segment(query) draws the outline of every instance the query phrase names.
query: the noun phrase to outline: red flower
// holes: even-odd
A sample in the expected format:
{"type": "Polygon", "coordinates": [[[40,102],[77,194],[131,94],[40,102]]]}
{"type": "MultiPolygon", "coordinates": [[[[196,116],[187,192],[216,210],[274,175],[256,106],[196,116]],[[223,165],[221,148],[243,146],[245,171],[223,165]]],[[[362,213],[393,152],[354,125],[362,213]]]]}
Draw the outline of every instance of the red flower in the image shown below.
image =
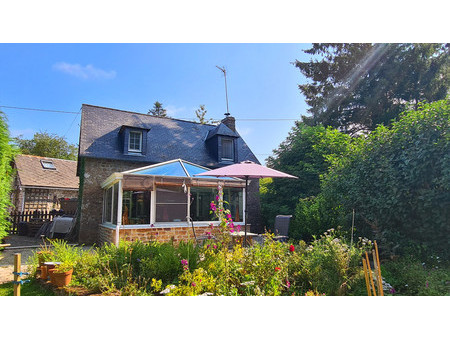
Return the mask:
{"type": "Polygon", "coordinates": [[[294,245],[290,245],[289,251],[292,252],[296,251],[295,250],[295,246],[294,245]]]}
{"type": "Polygon", "coordinates": [[[275,271],[280,271],[282,269],[279,267],[275,267],[275,271]]]}

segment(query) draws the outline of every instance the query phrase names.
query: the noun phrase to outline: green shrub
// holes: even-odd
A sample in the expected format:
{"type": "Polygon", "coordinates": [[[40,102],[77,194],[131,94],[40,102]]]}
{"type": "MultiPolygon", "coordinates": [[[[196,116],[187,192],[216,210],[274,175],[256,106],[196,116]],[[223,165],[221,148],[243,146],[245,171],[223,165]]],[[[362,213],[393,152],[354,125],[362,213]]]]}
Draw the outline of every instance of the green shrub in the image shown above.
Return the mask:
{"type": "Polygon", "coordinates": [[[5,115],[0,110],[0,242],[8,233],[7,231],[10,225],[9,218],[9,209],[12,205],[10,198],[10,193],[12,184],[13,170],[11,166],[16,150],[11,146],[8,128],[5,115]]]}
{"type": "Polygon", "coordinates": [[[337,237],[334,230],[331,229],[314,241],[309,246],[303,241],[299,244],[298,249],[289,264],[289,269],[292,288],[298,294],[303,294],[310,290],[329,295],[344,295],[352,292],[354,287],[359,284],[364,277],[361,265],[361,260],[362,254],[370,245],[370,241],[361,241],[356,245],[351,247],[342,239],[337,237]]]}
{"type": "Polygon", "coordinates": [[[395,295],[416,295],[420,296],[437,295],[450,295],[450,267],[441,263],[439,256],[434,256],[434,264],[427,264],[418,260],[411,256],[405,256],[393,261],[382,264],[382,274],[386,281],[390,283],[394,287],[395,295]]]}

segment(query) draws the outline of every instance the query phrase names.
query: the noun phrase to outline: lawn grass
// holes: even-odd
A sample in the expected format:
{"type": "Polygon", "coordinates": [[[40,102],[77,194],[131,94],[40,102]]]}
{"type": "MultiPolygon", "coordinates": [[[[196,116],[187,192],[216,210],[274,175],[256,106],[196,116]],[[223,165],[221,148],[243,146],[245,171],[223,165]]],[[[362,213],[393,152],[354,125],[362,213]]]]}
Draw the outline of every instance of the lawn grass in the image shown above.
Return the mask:
{"type": "MultiPolygon", "coordinates": [[[[51,289],[43,288],[37,281],[33,280],[31,282],[23,284],[21,287],[21,296],[54,296],[54,293],[51,289]]],[[[0,296],[14,296],[14,287],[12,282],[0,284],[0,296]]]]}

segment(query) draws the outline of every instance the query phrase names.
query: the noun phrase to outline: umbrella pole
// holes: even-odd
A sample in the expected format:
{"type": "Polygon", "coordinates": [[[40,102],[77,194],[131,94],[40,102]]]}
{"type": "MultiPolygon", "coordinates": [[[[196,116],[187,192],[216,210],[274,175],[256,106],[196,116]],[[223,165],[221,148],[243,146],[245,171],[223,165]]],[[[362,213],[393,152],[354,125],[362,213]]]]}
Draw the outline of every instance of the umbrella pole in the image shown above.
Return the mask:
{"type": "Polygon", "coordinates": [[[247,205],[248,207],[248,176],[246,176],[246,180],[245,197],[245,220],[244,224],[245,228],[244,245],[246,248],[247,244],[247,226],[248,210],[247,205]]]}

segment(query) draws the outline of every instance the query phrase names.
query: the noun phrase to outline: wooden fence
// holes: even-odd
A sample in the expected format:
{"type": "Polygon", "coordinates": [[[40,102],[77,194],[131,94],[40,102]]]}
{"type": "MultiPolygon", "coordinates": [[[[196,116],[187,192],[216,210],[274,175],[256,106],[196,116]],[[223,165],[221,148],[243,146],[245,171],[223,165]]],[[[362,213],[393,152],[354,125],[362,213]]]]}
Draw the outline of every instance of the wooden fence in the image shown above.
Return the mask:
{"type": "MultiPolygon", "coordinates": [[[[62,216],[63,214],[59,212],[53,212],[34,210],[36,211],[14,212],[10,213],[9,219],[10,217],[11,225],[9,231],[10,234],[18,234],[18,226],[20,222],[30,222],[36,220],[47,222],[48,221],[52,221],[54,217],[58,216],[62,216]]],[[[65,216],[70,214],[64,213],[65,216]]],[[[69,215],[72,216],[74,215],[69,215]]]]}

